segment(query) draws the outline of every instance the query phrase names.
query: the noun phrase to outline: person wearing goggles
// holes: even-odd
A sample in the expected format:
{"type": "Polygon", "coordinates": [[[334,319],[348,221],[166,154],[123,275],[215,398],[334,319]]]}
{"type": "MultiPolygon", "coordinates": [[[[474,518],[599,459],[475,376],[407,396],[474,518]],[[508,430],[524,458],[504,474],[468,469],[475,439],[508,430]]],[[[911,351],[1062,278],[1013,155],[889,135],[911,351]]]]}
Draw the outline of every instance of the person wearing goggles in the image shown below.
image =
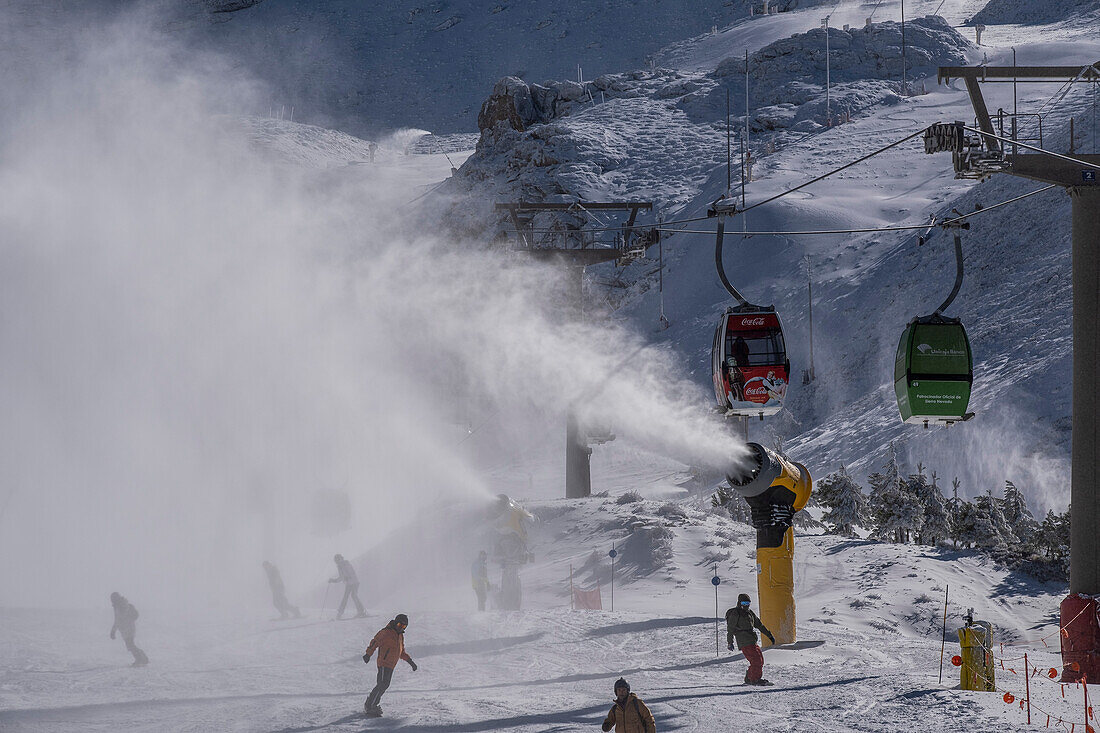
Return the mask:
{"type": "Polygon", "coordinates": [[[370,717],[381,717],[380,699],[390,685],[393,673],[398,661],[404,659],[416,671],[418,666],[404,649],[404,634],[409,622],[408,615],[399,614],[374,636],[363,657],[364,663],[369,663],[373,655],[377,650],[377,680],[364,705],[364,713],[370,717]]]}

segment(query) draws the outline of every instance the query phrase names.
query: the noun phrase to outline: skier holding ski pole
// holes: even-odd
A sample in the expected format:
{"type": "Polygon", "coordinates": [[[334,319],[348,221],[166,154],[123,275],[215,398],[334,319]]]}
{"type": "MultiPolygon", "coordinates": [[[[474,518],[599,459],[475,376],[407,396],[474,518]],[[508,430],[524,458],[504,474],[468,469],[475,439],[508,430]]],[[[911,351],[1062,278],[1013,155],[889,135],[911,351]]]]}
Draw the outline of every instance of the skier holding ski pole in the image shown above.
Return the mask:
{"type": "Polygon", "coordinates": [[[751,601],[747,594],[742,593],[738,597],[738,605],[726,611],[728,649],[732,651],[737,646],[750,664],[745,676],[745,684],[751,685],[768,686],[774,684],[763,678],[763,654],[758,642],[758,637],[754,629],[760,630],[775,645],[775,637],[763,624],[759,618],[750,608],[751,601]]]}

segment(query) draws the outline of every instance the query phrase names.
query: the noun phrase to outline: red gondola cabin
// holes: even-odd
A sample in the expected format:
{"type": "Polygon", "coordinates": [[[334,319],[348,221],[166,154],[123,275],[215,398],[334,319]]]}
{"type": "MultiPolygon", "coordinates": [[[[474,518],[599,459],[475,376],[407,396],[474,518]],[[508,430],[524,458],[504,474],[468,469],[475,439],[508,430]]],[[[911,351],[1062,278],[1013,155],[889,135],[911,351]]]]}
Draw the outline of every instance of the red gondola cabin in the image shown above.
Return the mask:
{"type": "Polygon", "coordinates": [[[728,308],[721,317],[715,333],[712,351],[712,373],[716,399],[729,416],[763,416],[775,414],[782,408],[790,371],[781,324],[774,308],[749,306],[737,308],[728,308]]]}

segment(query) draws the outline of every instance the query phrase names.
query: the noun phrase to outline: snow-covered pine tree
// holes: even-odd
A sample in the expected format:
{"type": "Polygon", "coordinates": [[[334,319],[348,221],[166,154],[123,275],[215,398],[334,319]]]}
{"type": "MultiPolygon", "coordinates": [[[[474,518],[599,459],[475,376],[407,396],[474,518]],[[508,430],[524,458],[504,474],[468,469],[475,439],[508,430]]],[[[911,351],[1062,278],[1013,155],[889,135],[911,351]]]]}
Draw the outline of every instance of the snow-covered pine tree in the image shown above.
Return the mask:
{"type": "Polygon", "coordinates": [[[978,540],[980,514],[975,505],[964,500],[955,499],[951,522],[951,537],[955,547],[962,546],[968,548],[975,546],[978,540]]]}
{"type": "Polygon", "coordinates": [[[842,464],[839,470],[828,475],[818,483],[819,501],[828,510],[821,519],[832,527],[831,532],[846,537],[856,536],[854,526],[867,526],[869,522],[869,514],[867,498],[860,487],[848,473],[842,464]]]}
{"type": "Polygon", "coordinates": [[[1026,500],[1021,492],[1011,480],[1006,480],[1003,495],[1002,507],[1005,518],[1010,524],[1014,525],[1023,517],[1030,519],[1035,519],[1028,508],[1026,500]]]}
{"type": "Polygon", "coordinates": [[[992,494],[990,489],[986,495],[977,497],[974,503],[976,514],[975,530],[973,540],[975,546],[986,549],[1006,549],[1009,544],[1017,541],[1016,537],[1009,526],[1001,509],[1001,504],[992,494]]]}
{"type": "Polygon", "coordinates": [[[735,521],[751,524],[751,513],[747,502],[727,484],[720,484],[711,500],[714,507],[720,506],[725,508],[729,514],[731,519],[735,521]]]}
{"type": "Polygon", "coordinates": [[[1062,559],[1068,555],[1070,544],[1069,509],[1063,514],[1056,514],[1050,509],[1040,526],[1038,544],[1049,559],[1062,559]]]}
{"type": "MultiPolygon", "coordinates": [[[[949,506],[938,485],[936,472],[932,471],[931,476],[931,484],[922,480],[917,487],[924,514],[919,540],[923,544],[935,546],[947,540],[950,535],[950,517],[949,506]]],[[[922,466],[918,465],[918,475],[923,479],[922,466]]]]}
{"type": "Polygon", "coordinates": [[[1023,559],[1028,558],[1040,552],[1038,539],[1040,530],[1040,526],[1028,508],[1026,498],[1011,480],[1006,480],[1001,506],[1006,522],[1018,541],[1011,548],[1014,555],[1023,559]]]}
{"type": "Polygon", "coordinates": [[[918,531],[923,520],[923,515],[918,504],[912,495],[905,489],[893,442],[891,442],[881,471],[871,474],[868,478],[871,489],[868,503],[873,525],[873,537],[901,543],[907,542],[909,532],[918,531]]]}
{"type": "Polygon", "coordinates": [[[953,493],[952,498],[948,500],[947,505],[948,510],[949,536],[952,541],[952,545],[955,549],[959,546],[962,529],[960,509],[962,504],[958,492],[960,484],[958,477],[952,479],[952,489],[953,493]]]}

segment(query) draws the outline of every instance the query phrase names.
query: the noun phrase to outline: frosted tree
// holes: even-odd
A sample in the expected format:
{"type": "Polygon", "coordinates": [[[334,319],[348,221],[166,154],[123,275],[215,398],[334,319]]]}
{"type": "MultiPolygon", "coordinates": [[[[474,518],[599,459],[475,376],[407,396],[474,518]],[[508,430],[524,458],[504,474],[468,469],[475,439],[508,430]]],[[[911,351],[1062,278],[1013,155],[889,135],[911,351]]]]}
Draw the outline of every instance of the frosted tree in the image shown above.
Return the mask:
{"type": "Polygon", "coordinates": [[[979,539],[979,513],[975,505],[964,500],[956,499],[951,520],[951,537],[955,547],[962,546],[968,548],[973,547],[979,539]]]}
{"type": "Polygon", "coordinates": [[[1050,559],[1062,559],[1069,554],[1070,541],[1069,508],[1064,514],[1056,514],[1050,509],[1040,526],[1038,536],[1038,544],[1044,554],[1050,559]]]}
{"type": "Polygon", "coordinates": [[[820,481],[817,486],[819,503],[828,509],[821,519],[832,527],[831,532],[842,536],[851,537],[855,536],[854,527],[869,525],[869,510],[867,498],[860,487],[842,465],[838,471],[830,474],[820,481]]]}
{"type": "Polygon", "coordinates": [[[1014,525],[1022,519],[1020,518],[1035,519],[1028,508],[1026,500],[1021,492],[1012,481],[1006,479],[1002,504],[1004,517],[1010,524],[1014,525]]]}
{"type": "Polygon", "coordinates": [[[1000,501],[994,498],[990,489],[986,495],[977,497],[974,503],[976,518],[972,542],[974,546],[985,549],[1006,549],[1009,544],[1017,541],[1003,514],[1000,501]]]}
{"type": "Polygon", "coordinates": [[[875,537],[901,543],[908,541],[909,533],[919,532],[923,523],[923,511],[914,495],[908,491],[902,478],[894,446],[891,441],[888,449],[886,461],[880,471],[870,475],[868,479],[871,489],[869,499],[869,506],[875,537]]]}
{"type": "Polygon", "coordinates": [[[946,540],[951,535],[949,510],[949,506],[938,485],[936,472],[932,471],[930,484],[925,478],[922,465],[918,464],[918,472],[909,477],[908,486],[911,493],[915,494],[923,510],[923,522],[918,539],[920,543],[935,546],[946,540]]]}
{"type": "Polygon", "coordinates": [[[952,498],[947,501],[949,529],[949,536],[952,541],[953,547],[957,548],[961,542],[960,537],[962,533],[962,525],[961,508],[963,503],[959,496],[959,490],[960,482],[957,476],[952,481],[952,498]]]}
{"type": "Polygon", "coordinates": [[[751,524],[751,511],[746,501],[728,485],[720,484],[711,500],[712,505],[716,507],[724,507],[732,520],[751,524]]]}

